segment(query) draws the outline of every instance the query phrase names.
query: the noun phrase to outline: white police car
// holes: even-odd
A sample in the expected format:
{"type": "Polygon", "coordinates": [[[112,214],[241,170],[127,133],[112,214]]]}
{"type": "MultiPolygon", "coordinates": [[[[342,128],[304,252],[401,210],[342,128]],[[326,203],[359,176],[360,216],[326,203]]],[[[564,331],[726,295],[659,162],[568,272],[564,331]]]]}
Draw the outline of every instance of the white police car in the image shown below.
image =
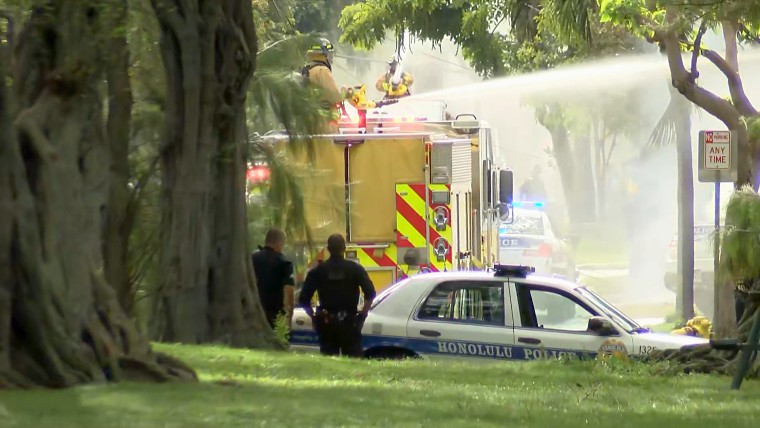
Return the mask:
{"type": "Polygon", "coordinates": [[[535,267],[536,272],[562,275],[574,281],[577,277],[576,267],[571,252],[569,243],[557,237],[549,217],[544,211],[544,202],[514,201],[512,205],[512,223],[504,223],[499,226],[499,263],[505,265],[525,265],[535,267]]]}
{"type": "MultiPolygon", "coordinates": [[[[371,358],[400,358],[404,357],[527,360],[543,357],[558,358],[577,358],[605,353],[618,352],[630,355],[644,355],[656,349],[678,349],[684,346],[708,343],[704,338],[653,333],[642,327],[597,295],[583,286],[558,278],[529,273],[531,268],[516,266],[497,266],[496,271],[468,271],[421,274],[410,277],[381,292],[376,299],[362,330],[364,355],[371,358]]],[[[293,349],[317,350],[318,342],[309,319],[300,308],[294,314],[290,341],[293,349]]]]}

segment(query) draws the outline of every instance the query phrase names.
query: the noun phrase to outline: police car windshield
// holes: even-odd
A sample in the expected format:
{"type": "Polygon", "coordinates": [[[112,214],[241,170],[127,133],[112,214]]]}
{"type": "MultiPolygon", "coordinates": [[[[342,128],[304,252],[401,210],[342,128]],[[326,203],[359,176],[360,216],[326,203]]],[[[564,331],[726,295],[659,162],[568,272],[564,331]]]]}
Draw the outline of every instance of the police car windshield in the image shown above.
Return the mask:
{"type": "Polygon", "coordinates": [[[394,284],[378,293],[378,294],[370,307],[370,310],[375,308],[378,305],[396,290],[404,284],[409,282],[410,278],[408,278],[394,284]]]}
{"type": "Polygon", "coordinates": [[[583,296],[594,303],[603,311],[605,315],[627,330],[630,333],[650,332],[650,330],[642,327],[633,320],[624,314],[597,294],[583,287],[575,289],[583,296]]]}
{"type": "Polygon", "coordinates": [[[509,224],[502,224],[502,234],[531,235],[544,235],[544,227],[542,214],[540,211],[522,210],[514,209],[514,221],[509,224]]]}

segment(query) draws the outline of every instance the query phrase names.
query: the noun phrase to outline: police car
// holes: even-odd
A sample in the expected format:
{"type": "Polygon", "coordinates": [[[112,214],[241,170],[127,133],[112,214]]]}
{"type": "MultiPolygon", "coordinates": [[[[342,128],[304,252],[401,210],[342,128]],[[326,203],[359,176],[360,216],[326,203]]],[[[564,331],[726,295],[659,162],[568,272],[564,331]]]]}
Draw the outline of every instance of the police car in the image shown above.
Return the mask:
{"type": "Polygon", "coordinates": [[[513,214],[511,223],[501,224],[499,228],[499,263],[504,264],[527,265],[535,267],[536,272],[562,275],[573,280],[577,279],[576,267],[568,243],[557,237],[549,217],[544,211],[544,202],[532,202],[514,201],[512,205],[513,214]]]}
{"type": "MultiPolygon", "coordinates": [[[[534,269],[523,266],[497,266],[493,271],[464,271],[420,274],[408,278],[381,292],[375,300],[362,330],[364,355],[370,358],[402,358],[406,357],[492,359],[501,360],[530,360],[544,357],[574,359],[614,352],[630,355],[646,355],[654,350],[677,349],[687,345],[706,344],[708,340],[696,337],[653,333],[640,325],[590,290],[583,286],[560,278],[535,274],[534,269]]],[[[292,349],[317,350],[318,342],[309,319],[300,308],[294,314],[290,341],[292,349]]]]}

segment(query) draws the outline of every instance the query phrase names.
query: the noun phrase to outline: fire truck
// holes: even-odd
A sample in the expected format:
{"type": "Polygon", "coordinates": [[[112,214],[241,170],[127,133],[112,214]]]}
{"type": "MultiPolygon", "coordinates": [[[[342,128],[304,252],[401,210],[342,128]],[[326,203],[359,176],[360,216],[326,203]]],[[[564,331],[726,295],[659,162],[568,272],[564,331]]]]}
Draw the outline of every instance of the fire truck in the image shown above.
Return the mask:
{"type": "MultiPolygon", "coordinates": [[[[343,233],[347,241],[346,257],[363,265],[378,291],[408,276],[428,272],[482,269],[498,263],[498,225],[508,219],[513,189],[513,172],[496,164],[498,144],[494,130],[484,121],[471,114],[450,117],[443,102],[401,102],[397,104],[346,115],[341,120],[336,134],[314,136],[309,150],[282,150],[291,163],[309,172],[300,177],[313,241],[323,246],[314,251],[309,268],[329,257],[324,245],[329,234],[343,233]]],[[[279,147],[287,147],[288,136],[269,133],[267,141],[279,147]]]]}

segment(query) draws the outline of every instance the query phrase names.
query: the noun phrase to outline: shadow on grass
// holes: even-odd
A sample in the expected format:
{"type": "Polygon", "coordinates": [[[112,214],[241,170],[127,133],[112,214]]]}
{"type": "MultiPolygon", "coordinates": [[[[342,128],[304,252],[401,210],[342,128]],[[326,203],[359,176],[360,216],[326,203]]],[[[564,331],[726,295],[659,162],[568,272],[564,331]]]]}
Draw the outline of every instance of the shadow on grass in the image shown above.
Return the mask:
{"type": "Polygon", "coordinates": [[[666,398],[660,395],[632,397],[630,391],[593,384],[569,387],[553,383],[540,384],[532,383],[517,386],[512,382],[499,388],[474,384],[449,384],[433,381],[421,384],[419,380],[408,379],[385,385],[326,383],[252,381],[233,386],[204,383],[197,385],[124,385],[67,391],[51,391],[45,396],[14,398],[6,404],[12,423],[25,427],[111,427],[292,426],[528,426],[545,427],[605,426],[612,424],[617,427],[670,426],[750,426],[758,407],[756,400],[747,395],[727,397],[724,391],[714,393],[689,387],[666,398]],[[81,399],[81,405],[67,406],[72,391],[81,399]]]}

